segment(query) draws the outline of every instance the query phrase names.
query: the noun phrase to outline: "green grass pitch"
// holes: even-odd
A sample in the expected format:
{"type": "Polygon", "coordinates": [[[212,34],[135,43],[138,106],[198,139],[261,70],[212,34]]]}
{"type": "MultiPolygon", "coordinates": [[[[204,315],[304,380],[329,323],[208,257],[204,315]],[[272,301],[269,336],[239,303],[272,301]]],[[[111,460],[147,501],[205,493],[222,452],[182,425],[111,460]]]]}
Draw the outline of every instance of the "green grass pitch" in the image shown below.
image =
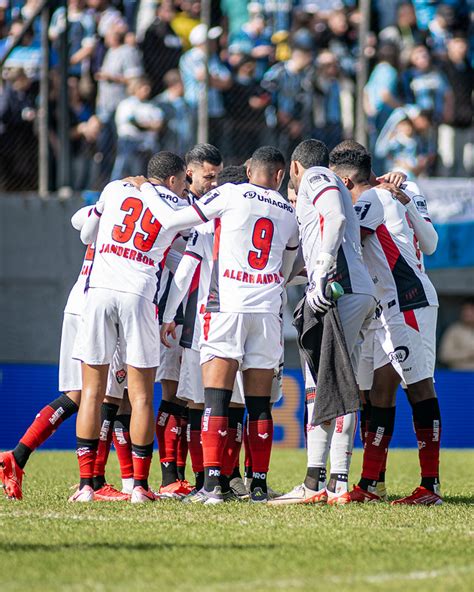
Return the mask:
{"type": "MultiPolygon", "coordinates": [[[[0,499],[1,540],[0,545],[0,592],[83,592],[154,592],[248,592],[343,590],[358,591],[474,591],[474,454],[470,451],[445,451],[442,455],[443,491],[446,503],[439,507],[391,507],[387,504],[346,506],[338,508],[305,506],[279,507],[232,503],[216,507],[188,507],[172,500],[138,507],[123,503],[66,504],[68,489],[78,479],[74,453],[38,453],[30,459],[25,480],[25,499],[22,503],[0,499]]],[[[418,484],[417,451],[395,451],[389,455],[388,486],[391,497],[407,494],[418,484]]],[[[275,450],[272,459],[271,486],[285,491],[302,480],[305,463],[305,451],[275,450]]],[[[110,482],[119,484],[116,458],[112,453],[108,473],[110,482]]],[[[352,481],[360,471],[361,453],[354,454],[352,481]]],[[[152,484],[156,485],[158,464],[154,463],[152,484]]]]}

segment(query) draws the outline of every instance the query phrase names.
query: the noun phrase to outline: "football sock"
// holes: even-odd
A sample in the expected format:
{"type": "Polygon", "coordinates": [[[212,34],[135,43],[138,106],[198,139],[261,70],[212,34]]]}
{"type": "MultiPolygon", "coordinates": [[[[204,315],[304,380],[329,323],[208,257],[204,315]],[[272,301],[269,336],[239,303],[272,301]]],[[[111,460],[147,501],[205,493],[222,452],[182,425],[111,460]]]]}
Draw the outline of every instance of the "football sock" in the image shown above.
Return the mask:
{"type": "Polygon", "coordinates": [[[185,473],[186,463],[188,452],[187,430],[188,422],[188,410],[185,406],[182,411],[180,427],[180,431],[177,449],[177,472],[179,480],[184,481],[185,479],[185,473]]]}
{"type": "Polygon", "coordinates": [[[421,470],[421,485],[433,491],[436,490],[439,483],[439,462],[441,430],[441,419],[438,399],[434,397],[412,405],[414,427],[418,443],[419,455],[419,459],[421,470]]]}
{"type": "Polygon", "coordinates": [[[113,436],[113,442],[116,450],[120,468],[123,488],[129,489],[131,479],[133,482],[133,465],[131,445],[130,434],[130,415],[117,415],[114,423],[113,436]]]}
{"type": "Polygon", "coordinates": [[[248,431],[249,445],[252,457],[252,477],[251,490],[253,491],[256,487],[260,487],[264,492],[267,492],[267,485],[266,480],[270,461],[273,437],[273,422],[271,412],[271,408],[270,397],[264,397],[246,396],[245,401],[248,413],[248,431]]]}
{"type": "Polygon", "coordinates": [[[203,411],[198,409],[189,409],[189,420],[187,428],[187,434],[189,451],[191,459],[192,469],[195,475],[196,487],[198,490],[202,488],[204,483],[204,478],[203,455],[201,440],[201,427],[203,411]]]}
{"type": "Polygon", "coordinates": [[[80,481],[79,487],[81,490],[84,486],[88,485],[92,487],[93,483],[93,471],[99,439],[85,439],[77,437],[76,442],[76,453],[79,465],[80,481]]]}
{"type": "Polygon", "coordinates": [[[348,473],[333,473],[331,472],[329,481],[327,486],[327,490],[333,493],[342,494],[348,491],[348,473]]]}
{"type": "Polygon", "coordinates": [[[181,427],[182,406],[171,402],[162,400],[158,413],[156,423],[156,432],[158,443],[162,474],[162,486],[166,486],[174,482],[178,479],[177,468],[177,453],[181,427]]]}
{"type": "Polygon", "coordinates": [[[78,412],[78,405],[74,402],[66,395],[63,394],[43,408],[37,415],[34,421],[29,427],[14,450],[13,455],[19,466],[23,469],[27,462],[32,452],[50,437],[59,426],[67,419],[78,412]]]}
{"type": "Polygon", "coordinates": [[[370,421],[372,405],[371,405],[370,401],[366,401],[368,402],[362,404],[362,407],[360,411],[360,427],[359,425],[360,432],[360,436],[363,446],[365,443],[366,435],[368,431],[370,421]]]}
{"type": "MultiPolygon", "coordinates": [[[[317,426],[312,426],[311,421],[313,414],[315,395],[314,388],[306,392],[306,405],[307,421],[306,428],[307,454],[307,467],[321,469],[326,468],[331,441],[335,426],[335,421],[326,422],[317,426]]],[[[313,489],[309,484],[305,481],[305,485],[313,489]]]]}
{"type": "Polygon", "coordinates": [[[307,471],[306,476],[304,481],[304,485],[308,488],[314,491],[318,491],[324,488],[326,484],[326,468],[314,467],[307,467],[307,471]]]}
{"type": "Polygon", "coordinates": [[[202,431],[201,435],[203,454],[204,474],[204,489],[207,491],[213,491],[214,487],[220,484],[221,467],[228,434],[228,415],[229,405],[232,395],[232,390],[212,388],[204,388],[205,407],[202,422],[202,431]]]}
{"type": "MultiPolygon", "coordinates": [[[[231,480],[237,478],[242,479],[242,474],[241,476],[240,467],[238,463],[234,468],[234,469],[230,477],[231,480]]],[[[239,462],[239,459],[238,460],[239,462]]]]}
{"type": "Polygon", "coordinates": [[[248,423],[249,419],[247,414],[245,422],[243,438],[244,454],[244,475],[246,479],[252,479],[252,461],[251,452],[249,444],[248,433],[248,423]]]}
{"type": "Polygon", "coordinates": [[[101,407],[101,426],[99,438],[99,442],[94,467],[94,482],[93,484],[95,492],[105,484],[105,468],[109,454],[113,435],[113,425],[118,412],[119,406],[111,403],[103,403],[101,407]]]}
{"type": "Polygon", "coordinates": [[[365,443],[363,457],[362,477],[358,484],[362,489],[373,492],[381,472],[385,465],[388,449],[393,432],[395,420],[395,407],[387,408],[372,406],[371,417],[365,443]]]}
{"type": "Polygon", "coordinates": [[[141,486],[148,491],[149,488],[148,481],[149,474],[153,451],[153,441],[149,445],[136,445],[132,443],[133,472],[134,482],[134,487],[141,486]]]}
{"type": "Polygon", "coordinates": [[[354,412],[336,418],[332,437],[330,445],[330,461],[331,473],[338,474],[348,474],[350,467],[354,442],[355,433],[357,428],[357,414],[354,412]]]}
{"type": "Polygon", "coordinates": [[[229,407],[228,426],[228,434],[227,441],[223,456],[221,473],[230,479],[235,469],[236,464],[238,461],[242,444],[243,423],[245,408],[235,408],[229,407]]]}

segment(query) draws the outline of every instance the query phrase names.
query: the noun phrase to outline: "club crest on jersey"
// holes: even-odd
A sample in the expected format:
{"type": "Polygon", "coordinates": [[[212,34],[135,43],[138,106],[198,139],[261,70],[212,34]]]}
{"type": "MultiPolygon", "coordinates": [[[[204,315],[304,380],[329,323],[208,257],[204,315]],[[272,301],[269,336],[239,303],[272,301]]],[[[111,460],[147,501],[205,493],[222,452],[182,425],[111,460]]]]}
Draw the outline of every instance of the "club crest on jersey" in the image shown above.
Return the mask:
{"type": "Polygon", "coordinates": [[[403,346],[397,346],[394,351],[389,354],[389,358],[391,362],[402,363],[409,357],[409,350],[407,347],[403,346]]]}
{"type": "Polygon", "coordinates": [[[248,191],[244,193],[244,197],[248,199],[254,199],[257,195],[258,194],[254,191],[248,191]]]}
{"type": "Polygon", "coordinates": [[[121,369],[116,372],[116,379],[119,384],[122,384],[124,381],[126,377],[127,372],[123,369],[121,369]]]}

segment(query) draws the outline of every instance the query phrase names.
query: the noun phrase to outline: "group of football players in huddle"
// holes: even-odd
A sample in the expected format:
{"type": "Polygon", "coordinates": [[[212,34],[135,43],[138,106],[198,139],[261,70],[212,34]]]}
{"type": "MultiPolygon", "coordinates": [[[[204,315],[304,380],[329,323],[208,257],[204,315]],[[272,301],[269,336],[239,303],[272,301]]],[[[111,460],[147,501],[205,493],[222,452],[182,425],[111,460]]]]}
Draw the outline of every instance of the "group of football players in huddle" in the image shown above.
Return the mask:
{"type": "Polygon", "coordinates": [[[439,487],[440,411],[433,383],[438,299],[423,266],[423,255],[435,251],[438,237],[428,216],[426,201],[416,184],[397,171],[375,177],[369,151],[350,139],[329,150],[318,140],[305,140],[291,154],[287,198],[279,192],[289,170],[283,154],[272,146],[259,147],[244,165],[224,167],[219,151],[211,144],[198,144],[182,158],[170,152],[158,152],[149,161],[147,175],[109,182],[95,205],[82,208],[70,220],[87,248],[82,268],[64,309],[59,370],[59,397],[43,408],[13,450],[0,453],[0,477],[8,498],[21,500],[24,468],[30,456],[66,419],[77,413],[76,435],[80,482],[69,502],[113,501],[150,502],[168,498],[208,505],[237,500],[272,504],[339,504],[386,501],[385,476],[388,450],[394,427],[397,388],[401,382],[412,408],[422,480],[411,494],[391,504],[442,504],[439,487]],[[312,419],[318,390],[315,372],[305,363],[307,470],[303,483],[284,495],[273,491],[267,484],[273,437],[272,405],[282,397],[283,344],[282,312],[287,284],[306,284],[305,303],[320,322],[331,308],[336,307],[348,356],[361,394],[360,431],[364,446],[362,474],[359,483],[349,490],[348,477],[358,413],[349,413],[314,426],[312,419]],[[120,466],[123,486],[118,490],[106,481],[105,468],[113,440],[120,466]],[[161,469],[161,486],[154,492],[148,483],[156,431],[161,469]],[[156,419],[153,406],[154,382],[161,382],[162,399],[156,419]],[[185,466],[189,454],[194,475],[192,486],[185,478],[185,466]],[[335,301],[330,286],[337,281],[343,293],[335,301]],[[239,471],[242,443],[245,450],[245,473],[239,471]]]}

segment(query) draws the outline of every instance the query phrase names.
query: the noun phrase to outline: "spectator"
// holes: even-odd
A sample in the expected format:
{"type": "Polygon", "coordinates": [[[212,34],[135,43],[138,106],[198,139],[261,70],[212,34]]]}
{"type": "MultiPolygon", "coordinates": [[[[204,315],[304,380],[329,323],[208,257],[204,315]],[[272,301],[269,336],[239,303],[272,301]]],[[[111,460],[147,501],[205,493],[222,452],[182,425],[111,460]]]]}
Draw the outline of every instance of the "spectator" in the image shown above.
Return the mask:
{"type": "Polygon", "coordinates": [[[474,70],[467,58],[468,50],[467,39],[461,34],[457,33],[448,41],[447,50],[447,59],[443,66],[444,73],[453,90],[454,100],[453,116],[448,126],[441,126],[440,131],[440,152],[446,168],[446,173],[452,176],[469,176],[473,174],[472,153],[474,140],[472,130],[472,125],[474,112],[472,102],[472,85],[474,78],[474,70]],[[464,153],[471,151],[471,161],[469,164],[469,155],[464,153]]]}
{"type": "Polygon", "coordinates": [[[427,43],[434,58],[445,58],[447,51],[447,42],[452,36],[452,28],[455,22],[455,13],[453,7],[446,4],[440,4],[437,9],[435,18],[429,23],[428,27],[429,35],[427,39],[427,43]]]}
{"type": "Polygon", "coordinates": [[[190,38],[190,34],[195,27],[200,24],[201,4],[200,0],[199,1],[193,0],[181,0],[180,5],[181,10],[173,19],[172,26],[177,35],[181,38],[184,50],[189,50],[194,45],[190,38]]]}
{"type": "Polygon", "coordinates": [[[387,170],[400,170],[406,173],[409,180],[415,180],[418,176],[422,176],[427,170],[429,163],[427,155],[422,154],[422,139],[418,137],[413,122],[407,117],[398,123],[395,129],[393,136],[389,141],[386,157],[386,164],[387,170]]]}
{"type": "Polygon", "coordinates": [[[405,66],[408,62],[411,51],[415,45],[419,45],[423,40],[423,34],[418,30],[415,12],[412,4],[405,2],[398,6],[397,13],[397,21],[394,25],[384,28],[379,35],[379,43],[391,43],[397,46],[400,53],[400,62],[405,66]]]}
{"type": "Polygon", "coordinates": [[[398,49],[396,45],[390,44],[383,44],[378,51],[378,62],[370,76],[364,92],[364,104],[369,130],[369,139],[370,149],[373,150],[379,133],[387,121],[393,110],[401,105],[398,89],[398,49]]]}
{"type": "Polygon", "coordinates": [[[313,127],[312,136],[326,144],[330,150],[342,141],[342,133],[341,90],[339,81],[340,71],[339,65],[335,55],[328,50],[324,50],[319,55],[317,61],[317,69],[314,74],[313,81],[313,127]]]}
{"type": "Polygon", "coordinates": [[[143,62],[145,71],[151,82],[152,88],[152,96],[156,95],[164,90],[163,76],[169,71],[178,67],[180,58],[182,53],[182,41],[172,28],[171,23],[176,14],[173,2],[169,0],[165,0],[158,6],[157,13],[157,17],[146,32],[141,48],[143,53],[143,62]]]}
{"type": "MultiPolygon", "coordinates": [[[[16,75],[21,70],[30,78],[37,80],[39,77],[39,73],[41,65],[42,50],[39,44],[35,39],[33,28],[29,28],[25,33],[20,43],[13,50],[7,59],[4,66],[5,70],[13,69],[16,75]]],[[[10,33],[6,40],[1,53],[5,53],[11,46],[14,40],[19,34],[23,27],[24,23],[20,18],[12,23],[10,33]]]]}
{"type": "Polygon", "coordinates": [[[439,348],[439,360],[450,368],[456,370],[474,370],[474,298],[470,297],[462,304],[460,320],[451,325],[445,332],[441,340],[439,348]]]}
{"type": "MultiPolygon", "coordinates": [[[[95,22],[92,14],[85,10],[85,0],[69,0],[67,9],[68,29],[69,75],[81,77],[86,62],[92,55],[96,44],[95,33],[95,22]]],[[[60,35],[65,31],[66,25],[66,10],[64,6],[61,6],[53,13],[49,29],[49,37],[55,48],[60,35]]]]}
{"type": "Polygon", "coordinates": [[[265,115],[264,111],[270,101],[270,95],[262,89],[256,78],[256,62],[253,57],[243,57],[235,69],[232,85],[224,94],[225,102],[229,119],[228,124],[229,134],[232,139],[232,159],[239,163],[243,162],[260,146],[264,143],[265,123],[265,115]]]}
{"type": "Polygon", "coordinates": [[[356,65],[358,53],[358,46],[357,31],[351,27],[345,10],[336,10],[328,16],[327,47],[337,58],[341,71],[348,77],[355,78],[356,65]]]}
{"type": "Polygon", "coordinates": [[[137,175],[145,173],[148,161],[153,153],[158,152],[158,133],[162,127],[164,118],[163,112],[157,105],[150,101],[151,86],[148,80],[144,78],[130,80],[127,87],[129,97],[120,102],[116,110],[115,119],[118,139],[117,146],[117,155],[112,173],[111,180],[117,180],[129,175],[137,175]]]}
{"type": "Polygon", "coordinates": [[[245,23],[237,34],[231,36],[229,40],[230,44],[237,43],[249,44],[250,50],[250,56],[256,60],[255,76],[257,80],[261,80],[269,65],[269,61],[273,51],[273,47],[270,39],[270,35],[266,32],[266,24],[263,14],[257,13],[250,16],[249,20],[245,23]]]}
{"type": "Polygon", "coordinates": [[[272,94],[272,106],[267,111],[267,123],[274,128],[277,137],[276,143],[285,155],[289,156],[294,148],[304,137],[308,137],[311,130],[311,96],[309,92],[314,69],[312,65],[314,57],[314,40],[309,30],[300,30],[293,36],[291,56],[289,60],[278,63],[271,67],[264,77],[262,87],[272,94]]]}
{"type": "Polygon", "coordinates": [[[451,90],[446,79],[437,68],[432,65],[431,57],[427,48],[423,45],[418,45],[413,48],[410,57],[410,68],[402,74],[403,93],[406,103],[416,104],[421,110],[432,110],[434,121],[437,123],[450,120],[452,116],[453,98],[451,90]]]}
{"type": "Polygon", "coordinates": [[[427,31],[430,22],[434,20],[436,13],[436,8],[439,0],[412,0],[414,7],[418,24],[418,28],[423,32],[427,31]]]}
{"type": "Polygon", "coordinates": [[[209,78],[208,104],[209,126],[209,142],[223,150],[225,139],[223,131],[223,121],[225,112],[222,92],[230,88],[232,82],[230,72],[221,61],[216,52],[217,46],[216,41],[222,33],[221,27],[212,27],[208,33],[206,25],[200,24],[191,31],[190,40],[193,48],[184,53],[180,61],[180,69],[185,91],[185,99],[193,109],[196,123],[199,98],[204,88],[206,76],[205,61],[205,49],[206,39],[209,38],[210,46],[210,54],[208,62],[209,78]]]}
{"type": "Polygon", "coordinates": [[[170,151],[183,156],[192,146],[195,140],[193,133],[193,126],[194,122],[193,111],[184,98],[184,88],[179,70],[170,70],[165,75],[163,81],[167,89],[157,97],[155,101],[157,105],[161,108],[164,114],[166,123],[165,128],[162,134],[162,149],[170,151]]]}
{"type": "Polygon", "coordinates": [[[248,0],[221,0],[220,4],[223,15],[225,16],[227,20],[228,30],[230,38],[235,34],[239,32],[244,24],[247,20],[248,12],[247,10],[248,0]]]}
{"type": "Polygon", "coordinates": [[[12,68],[7,73],[7,81],[0,90],[0,188],[10,191],[19,190],[30,190],[37,188],[37,143],[34,131],[34,123],[36,116],[36,107],[37,85],[21,68],[12,68]]]}

